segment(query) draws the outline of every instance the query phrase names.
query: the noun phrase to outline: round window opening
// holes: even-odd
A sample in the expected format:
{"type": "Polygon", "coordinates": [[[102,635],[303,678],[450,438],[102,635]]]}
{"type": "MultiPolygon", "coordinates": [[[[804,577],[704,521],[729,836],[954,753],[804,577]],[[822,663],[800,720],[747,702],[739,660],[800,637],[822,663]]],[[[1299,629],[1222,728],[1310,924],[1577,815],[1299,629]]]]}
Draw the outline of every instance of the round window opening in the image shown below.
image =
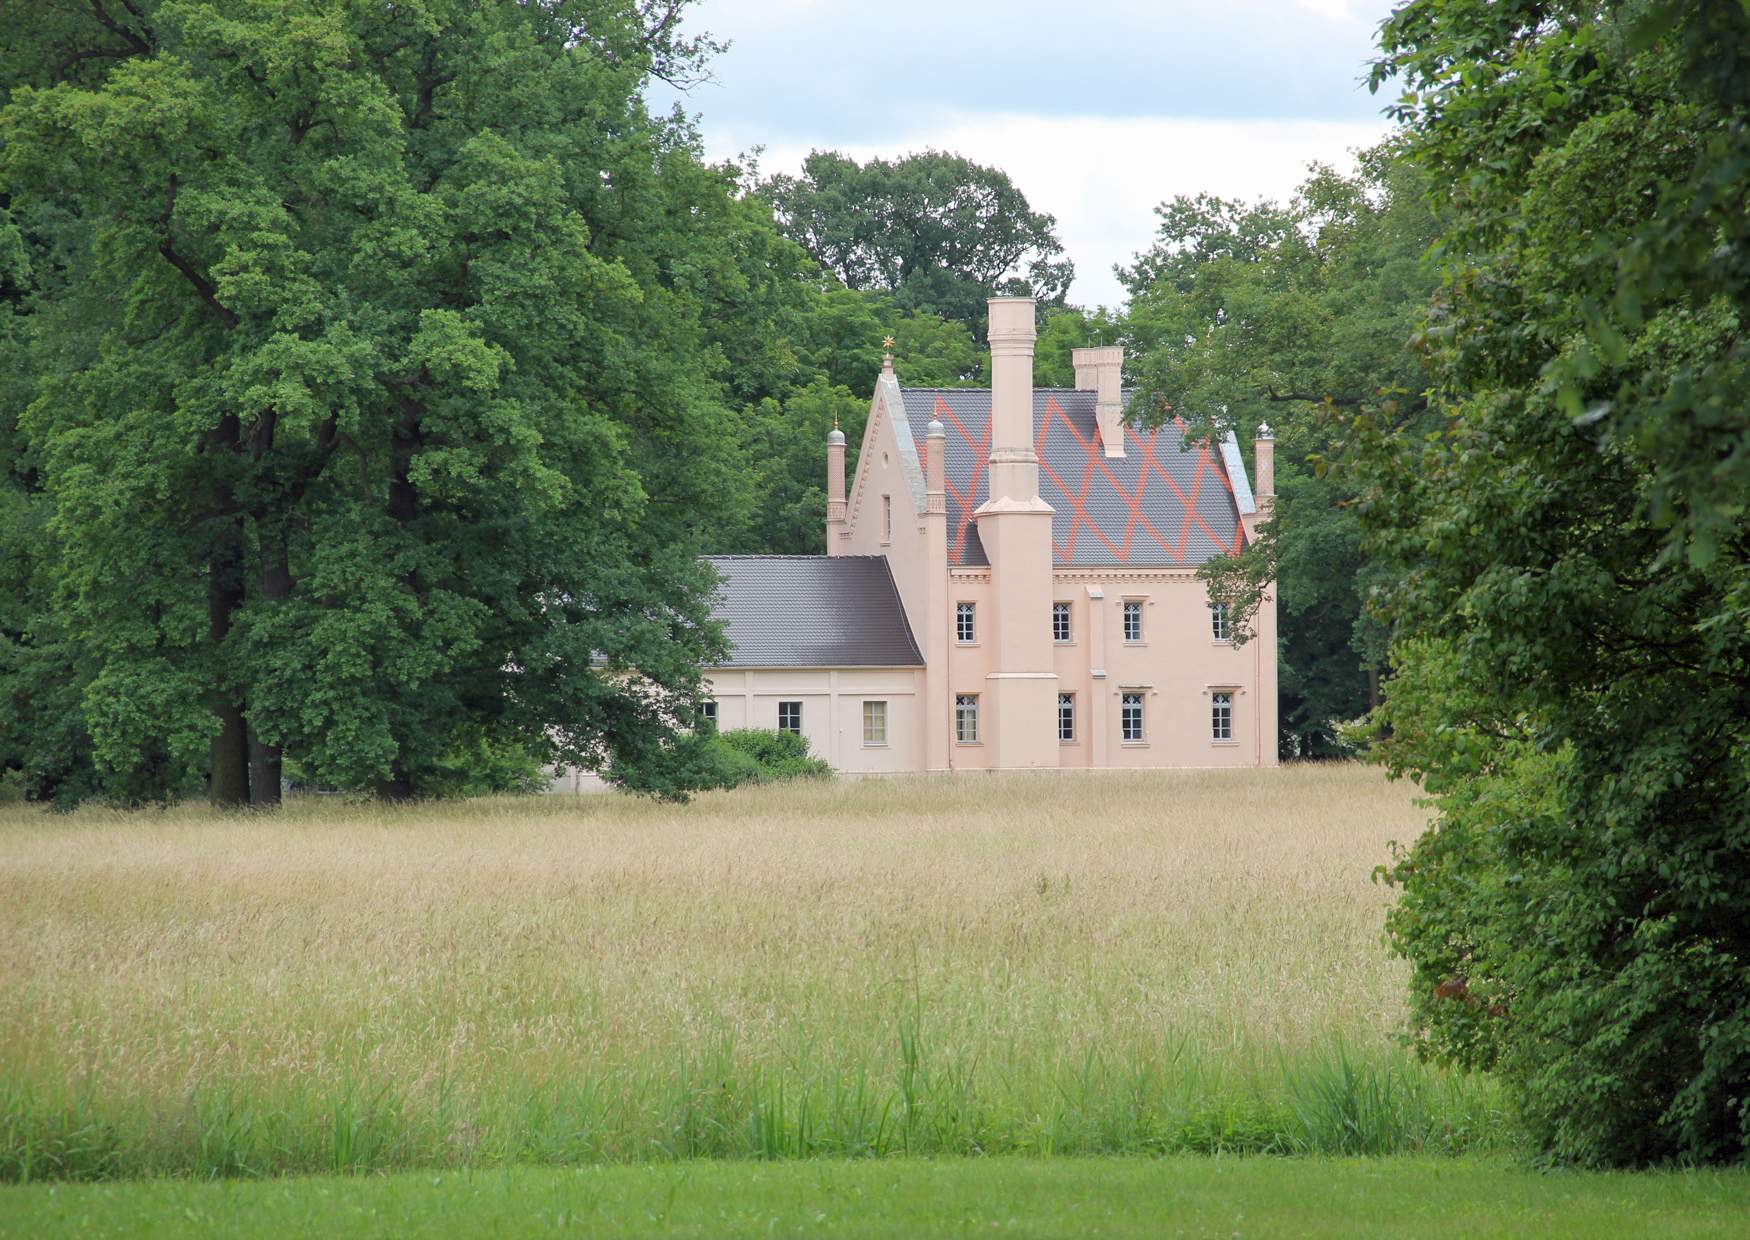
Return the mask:
{"type": "Polygon", "coordinates": [[[889,464],[889,454],[883,451],[882,460],[883,467],[887,467],[889,464]]]}

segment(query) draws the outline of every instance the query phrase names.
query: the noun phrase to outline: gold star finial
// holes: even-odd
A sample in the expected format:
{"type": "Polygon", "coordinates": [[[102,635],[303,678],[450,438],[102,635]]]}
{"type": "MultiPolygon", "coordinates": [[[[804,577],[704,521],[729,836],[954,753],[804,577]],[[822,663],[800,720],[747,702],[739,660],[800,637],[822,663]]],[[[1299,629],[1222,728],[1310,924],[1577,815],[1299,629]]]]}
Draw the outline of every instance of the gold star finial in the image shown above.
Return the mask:
{"type": "Polygon", "coordinates": [[[890,352],[895,348],[896,342],[894,336],[888,335],[883,338],[882,343],[883,349],[890,352]]]}

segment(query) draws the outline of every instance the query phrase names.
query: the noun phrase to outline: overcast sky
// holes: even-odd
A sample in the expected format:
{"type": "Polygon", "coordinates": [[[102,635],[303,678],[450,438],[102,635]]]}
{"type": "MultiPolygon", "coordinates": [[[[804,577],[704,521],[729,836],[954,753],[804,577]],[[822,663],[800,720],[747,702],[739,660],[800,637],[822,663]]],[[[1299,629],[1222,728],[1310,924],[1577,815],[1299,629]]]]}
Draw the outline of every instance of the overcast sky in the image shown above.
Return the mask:
{"type": "Polygon", "coordinates": [[[714,81],[692,88],[681,101],[699,119],[709,155],[723,158],[764,146],[761,173],[794,171],[811,148],[838,149],[861,160],[936,147],[1007,171],[1036,209],[1052,213],[1077,274],[1070,300],[1087,306],[1120,304],[1124,293],[1110,270],[1147,246],[1154,233],[1153,207],[1174,195],[1206,192],[1230,197],[1287,196],[1313,160],[1347,167],[1349,151],[1384,136],[1383,103],[1360,84],[1389,0],[984,0],[699,0],[688,25],[732,42],[713,63],[714,81]]]}

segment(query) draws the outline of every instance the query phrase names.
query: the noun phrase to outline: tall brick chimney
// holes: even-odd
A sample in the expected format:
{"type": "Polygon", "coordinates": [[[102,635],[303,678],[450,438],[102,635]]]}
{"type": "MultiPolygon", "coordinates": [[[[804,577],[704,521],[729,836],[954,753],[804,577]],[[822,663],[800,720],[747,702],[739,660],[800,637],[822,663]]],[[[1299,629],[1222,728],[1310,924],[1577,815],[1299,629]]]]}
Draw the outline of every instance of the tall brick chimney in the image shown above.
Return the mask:
{"type": "Polygon", "coordinates": [[[846,438],[836,425],[827,436],[828,495],[826,527],[827,555],[839,555],[843,548],[843,534],[848,529],[846,495],[846,438]]]}
{"type": "Polygon", "coordinates": [[[992,427],[989,454],[989,493],[991,500],[1030,501],[1038,498],[1038,465],[1034,447],[1033,402],[1033,374],[1035,331],[1035,304],[1032,298],[1002,297],[989,300],[989,336],[992,383],[992,427]]]}
{"type": "Polygon", "coordinates": [[[1055,717],[1057,683],[1050,627],[1053,581],[1051,530],[1053,510],[1040,496],[1034,438],[1032,369],[1035,337],[1035,306],[1032,298],[992,298],[989,303],[989,338],[991,353],[991,441],[988,460],[989,499],[974,512],[980,539],[991,565],[984,647],[988,665],[984,690],[990,764],[997,769],[1053,768],[1060,762],[1055,717]]]}

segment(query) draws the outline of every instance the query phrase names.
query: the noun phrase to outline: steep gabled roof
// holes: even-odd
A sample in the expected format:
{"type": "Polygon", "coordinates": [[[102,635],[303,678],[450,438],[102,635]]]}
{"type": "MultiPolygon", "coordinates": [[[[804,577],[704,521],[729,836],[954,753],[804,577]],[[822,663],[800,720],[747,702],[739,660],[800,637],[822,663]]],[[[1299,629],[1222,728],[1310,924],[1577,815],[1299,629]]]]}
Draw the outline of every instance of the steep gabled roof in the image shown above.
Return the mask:
{"type": "Polygon", "coordinates": [[[808,556],[756,555],[705,557],[724,580],[713,615],[724,622],[732,650],[725,668],[919,667],[924,663],[884,556],[808,556]]]}
{"type": "MultiPolygon", "coordinates": [[[[1237,552],[1244,543],[1240,515],[1255,507],[1236,445],[1223,444],[1219,453],[1206,442],[1189,441],[1177,418],[1152,431],[1126,426],[1126,456],[1107,459],[1097,429],[1095,391],[1038,388],[1034,392],[1035,449],[1040,461],[1040,494],[1053,509],[1053,561],[1060,566],[1195,566],[1215,556],[1237,552]]],[[[927,423],[937,417],[945,424],[949,563],[967,566],[988,564],[970,514],[989,497],[986,467],[990,438],[991,392],[987,389],[903,388],[899,399],[922,461],[928,454],[927,423]]]]}

